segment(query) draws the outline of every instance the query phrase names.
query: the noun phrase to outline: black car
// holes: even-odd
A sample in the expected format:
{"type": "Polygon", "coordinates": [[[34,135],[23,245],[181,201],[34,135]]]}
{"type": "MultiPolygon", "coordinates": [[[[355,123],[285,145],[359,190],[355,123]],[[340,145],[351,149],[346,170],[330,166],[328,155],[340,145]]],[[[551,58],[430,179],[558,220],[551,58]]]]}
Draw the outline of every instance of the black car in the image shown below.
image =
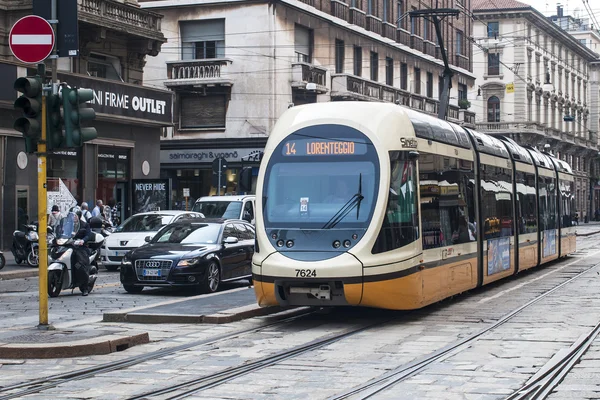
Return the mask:
{"type": "Polygon", "coordinates": [[[146,237],[147,244],[126,254],[121,265],[120,279],[126,291],[130,293],[140,293],[145,286],[162,287],[166,286],[195,287],[205,292],[214,292],[218,290],[220,282],[247,278],[252,281],[251,262],[254,251],[255,230],[251,224],[240,220],[210,219],[200,219],[173,223],[164,227],[153,237],[146,237]]]}

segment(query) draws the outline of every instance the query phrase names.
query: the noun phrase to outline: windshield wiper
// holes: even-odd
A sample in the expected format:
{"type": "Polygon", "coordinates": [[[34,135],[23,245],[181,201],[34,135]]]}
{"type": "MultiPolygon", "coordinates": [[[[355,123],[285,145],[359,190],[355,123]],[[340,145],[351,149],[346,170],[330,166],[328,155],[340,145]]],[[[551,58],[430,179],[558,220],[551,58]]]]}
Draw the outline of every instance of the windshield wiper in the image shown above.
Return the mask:
{"type": "Polygon", "coordinates": [[[359,217],[360,205],[364,197],[362,194],[362,174],[359,174],[359,183],[358,192],[351,197],[332,217],[321,229],[331,229],[347,216],[351,212],[354,207],[357,207],[357,221],[359,217]]]}

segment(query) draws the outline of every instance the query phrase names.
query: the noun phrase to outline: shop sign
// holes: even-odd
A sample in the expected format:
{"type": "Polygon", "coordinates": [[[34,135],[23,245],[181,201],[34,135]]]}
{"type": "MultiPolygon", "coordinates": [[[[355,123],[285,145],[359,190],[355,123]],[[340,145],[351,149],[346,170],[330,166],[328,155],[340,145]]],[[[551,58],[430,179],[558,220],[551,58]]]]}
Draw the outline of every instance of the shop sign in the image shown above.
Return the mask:
{"type": "Polygon", "coordinates": [[[262,148],[240,148],[238,149],[188,149],[166,150],[161,150],[160,155],[161,164],[207,163],[207,164],[211,163],[216,159],[220,157],[224,158],[227,162],[233,162],[252,161],[252,157],[258,157],[263,150],[262,148]]]}
{"type": "Polygon", "coordinates": [[[136,85],[132,85],[104,79],[94,79],[76,75],[59,73],[59,79],[72,87],[88,88],[93,90],[94,98],[88,103],[97,113],[148,120],[168,124],[172,124],[172,92],[159,90],[136,85]]]}
{"type": "Polygon", "coordinates": [[[167,179],[138,179],[132,181],[133,202],[132,206],[134,214],[153,211],[168,210],[170,209],[169,205],[170,181],[167,179]]]}
{"type": "Polygon", "coordinates": [[[68,188],[59,177],[59,191],[47,191],[47,214],[50,214],[53,206],[56,205],[59,207],[60,212],[62,216],[66,216],[71,208],[77,205],[77,201],[76,200],[68,188]]]}

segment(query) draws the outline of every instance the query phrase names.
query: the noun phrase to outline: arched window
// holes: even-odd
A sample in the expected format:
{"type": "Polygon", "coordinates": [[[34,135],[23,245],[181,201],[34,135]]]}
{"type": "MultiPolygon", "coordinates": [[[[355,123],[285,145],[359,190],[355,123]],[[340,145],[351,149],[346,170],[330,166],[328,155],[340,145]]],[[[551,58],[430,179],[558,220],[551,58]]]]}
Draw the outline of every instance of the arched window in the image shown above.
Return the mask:
{"type": "Polygon", "coordinates": [[[491,96],[488,100],[488,122],[500,122],[500,102],[499,98],[495,96],[491,96]]]}

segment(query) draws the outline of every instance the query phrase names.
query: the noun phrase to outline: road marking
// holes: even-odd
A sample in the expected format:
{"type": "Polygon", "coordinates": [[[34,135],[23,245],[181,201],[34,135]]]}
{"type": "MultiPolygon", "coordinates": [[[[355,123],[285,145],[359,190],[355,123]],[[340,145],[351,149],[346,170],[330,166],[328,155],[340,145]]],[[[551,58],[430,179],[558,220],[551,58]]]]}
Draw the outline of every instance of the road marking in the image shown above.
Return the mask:
{"type": "Polygon", "coordinates": [[[478,301],[478,304],[480,304],[493,300],[506,294],[530,284],[547,277],[548,276],[564,269],[581,260],[595,255],[600,254],[600,250],[595,252],[579,258],[565,265],[536,278],[533,279],[527,282],[520,283],[514,287],[504,290],[492,296],[487,297],[478,301]]]}

